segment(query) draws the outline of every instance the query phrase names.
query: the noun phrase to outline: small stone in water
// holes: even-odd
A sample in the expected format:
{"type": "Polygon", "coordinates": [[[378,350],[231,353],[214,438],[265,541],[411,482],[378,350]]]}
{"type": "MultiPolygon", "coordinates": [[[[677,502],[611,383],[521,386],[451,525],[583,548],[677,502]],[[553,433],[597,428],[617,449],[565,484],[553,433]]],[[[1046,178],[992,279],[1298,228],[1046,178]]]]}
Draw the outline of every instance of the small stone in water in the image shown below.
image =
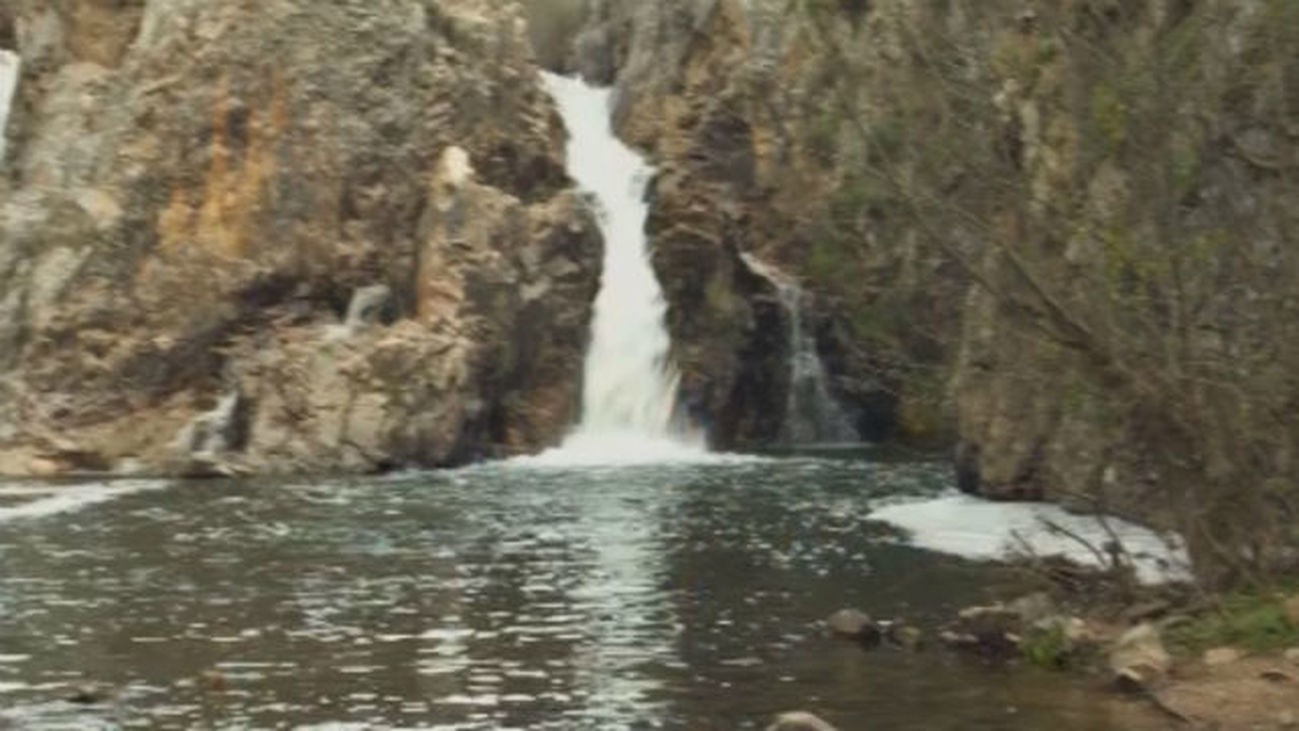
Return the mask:
{"type": "Polygon", "coordinates": [[[96,705],[105,702],[110,694],[109,690],[104,686],[90,684],[77,687],[66,699],[68,702],[80,705],[96,705]]]}
{"type": "Polygon", "coordinates": [[[780,715],[773,724],[768,727],[766,731],[838,731],[835,727],[813,714],[806,712],[793,712],[780,715]]]}
{"type": "Polygon", "coordinates": [[[907,651],[917,651],[921,648],[923,641],[923,631],[913,626],[901,624],[895,624],[889,627],[888,633],[890,642],[907,651]]]}
{"type": "Polygon", "coordinates": [[[827,625],[831,632],[837,636],[869,642],[877,641],[880,636],[880,630],[868,615],[858,610],[850,609],[844,609],[833,614],[827,621],[827,625]]]}

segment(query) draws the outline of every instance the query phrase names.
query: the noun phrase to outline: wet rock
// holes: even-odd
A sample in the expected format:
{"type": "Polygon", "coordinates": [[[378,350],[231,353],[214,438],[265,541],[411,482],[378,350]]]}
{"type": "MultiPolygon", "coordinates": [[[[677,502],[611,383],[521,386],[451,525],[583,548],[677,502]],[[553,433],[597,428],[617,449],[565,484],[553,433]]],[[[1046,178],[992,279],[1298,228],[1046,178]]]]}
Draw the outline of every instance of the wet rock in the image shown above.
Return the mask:
{"type": "Polygon", "coordinates": [[[919,651],[924,645],[924,632],[917,627],[897,622],[889,624],[884,630],[885,639],[894,646],[911,652],[919,651]]]}
{"type": "Polygon", "coordinates": [[[806,712],[793,712],[780,715],[771,725],[767,727],[766,731],[838,731],[835,727],[812,713],[806,712]]]}
{"type": "Polygon", "coordinates": [[[877,643],[881,638],[881,629],[868,614],[854,609],[842,609],[830,616],[826,621],[826,625],[830,632],[836,636],[859,641],[870,644],[877,643]]]}
{"type": "Polygon", "coordinates": [[[98,705],[112,700],[114,692],[110,686],[92,683],[78,686],[64,699],[68,702],[79,705],[98,705]]]}
{"type": "Polygon", "coordinates": [[[1239,650],[1229,647],[1211,648],[1203,653],[1202,660],[1205,665],[1212,667],[1227,665],[1232,664],[1238,661],[1242,658],[1242,654],[1239,650]]]}
{"type": "Polygon", "coordinates": [[[951,630],[943,630],[938,637],[945,647],[954,650],[976,654],[987,658],[998,659],[1006,659],[1019,654],[1022,638],[1018,635],[1010,632],[978,634],[958,632],[951,630]]]}
{"type": "Polygon", "coordinates": [[[1171,666],[1171,658],[1164,647],[1161,637],[1153,625],[1146,623],[1133,628],[1120,637],[1110,650],[1109,665],[1114,678],[1120,688],[1131,691],[1146,689],[1165,678],[1171,666]]]}
{"type": "Polygon", "coordinates": [[[1031,601],[1014,608],[1010,605],[1002,604],[966,608],[959,613],[955,622],[948,626],[939,637],[948,648],[975,652],[988,657],[1008,657],[1018,653],[1023,634],[1028,625],[1023,612],[1027,609],[1029,616],[1034,616],[1038,607],[1031,601]]]}
{"type": "Polygon", "coordinates": [[[1021,597],[1009,603],[1005,609],[1017,616],[1022,625],[1032,625],[1052,617],[1057,614],[1056,605],[1049,595],[1044,592],[1040,592],[1021,597]]]}
{"type": "Polygon", "coordinates": [[[1024,623],[1020,615],[1004,605],[996,605],[970,607],[959,612],[956,625],[970,634],[978,634],[1017,632],[1023,627],[1024,623]]]}

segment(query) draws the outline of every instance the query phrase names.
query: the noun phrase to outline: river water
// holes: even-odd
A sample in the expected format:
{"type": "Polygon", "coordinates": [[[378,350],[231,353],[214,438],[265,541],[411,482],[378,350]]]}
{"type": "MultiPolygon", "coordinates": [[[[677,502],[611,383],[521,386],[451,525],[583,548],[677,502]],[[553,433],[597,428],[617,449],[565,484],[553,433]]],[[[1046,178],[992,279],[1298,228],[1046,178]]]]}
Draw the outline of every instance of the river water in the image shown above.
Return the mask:
{"type": "Polygon", "coordinates": [[[71,487],[50,497],[38,486],[0,488],[0,727],[34,728],[573,729],[761,729],[776,712],[808,708],[845,729],[1073,729],[1154,728],[1140,710],[1074,679],[1028,669],[996,668],[934,648],[915,654],[884,648],[868,651],[823,636],[818,622],[834,610],[851,606],[932,626],[954,608],[983,598],[995,569],[913,548],[869,514],[879,503],[927,499],[949,489],[947,469],[930,464],[854,456],[847,458],[734,459],[695,464],[579,469],[505,464],[441,473],[340,481],[147,483],[71,487]],[[63,700],[86,682],[112,689],[101,704],[83,707],[63,700]]]}

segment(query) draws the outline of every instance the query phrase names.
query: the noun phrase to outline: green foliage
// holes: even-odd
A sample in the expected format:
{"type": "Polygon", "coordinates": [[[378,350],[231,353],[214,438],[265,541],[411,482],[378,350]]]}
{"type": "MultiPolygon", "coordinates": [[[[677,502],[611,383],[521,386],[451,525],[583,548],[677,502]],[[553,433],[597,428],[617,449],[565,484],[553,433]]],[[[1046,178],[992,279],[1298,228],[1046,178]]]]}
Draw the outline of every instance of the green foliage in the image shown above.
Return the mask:
{"type": "Polygon", "coordinates": [[[889,116],[871,125],[870,130],[870,141],[873,147],[872,152],[878,163],[885,163],[896,158],[903,151],[907,137],[907,130],[902,120],[896,116],[889,116]],[[882,152],[883,160],[878,159],[882,152]]]}
{"type": "Polygon", "coordinates": [[[1065,414],[1072,416],[1079,416],[1085,414],[1094,401],[1094,395],[1088,383],[1075,375],[1066,384],[1061,394],[1060,402],[1065,414]]]}
{"type": "Polygon", "coordinates": [[[922,373],[912,372],[906,381],[898,406],[898,425],[903,435],[913,440],[930,440],[943,438],[951,427],[949,414],[946,409],[948,381],[944,370],[935,368],[922,373]]]}
{"type": "Polygon", "coordinates": [[[1037,49],[1037,63],[1040,65],[1047,65],[1056,59],[1060,53],[1060,42],[1054,37],[1045,36],[1039,39],[1037,49]]]}
{"type": "Polygon", "coordinates": [[[1215,647],[1230,646],[1254,652],[1265,652],[1299,646],[1299,627],[1289,622],[1285,614],[1282,597],[1270,594],[1240,593],[1223,598],[1220,611],[1210,612],[1168,632],[1169,645],[1181,650],[1194,653],[1215,647]]]}
{"type": "Polygon", "coordinates": [[[1020,647],[1022,656],[1030,663],[1043,669],[1059,670],[1065,669],[1071,665],[1075,648],[1060,625],[1053,625],[1048,628],[1034,630],[1025,637],[1020,647]]]}
{"type": "Polygon", "coordinates": [[[1103,82],[1094,86],[1091,97],[1091,112],[1092,122],[1100,132],[1111,152],[1118,150],[1127,141],[1129,129],[1129,109],[1113,84],[1103,82]]]}
{"type": "Polygon", "coordinates": [[[859,20],[870,8],[872,0],[803,0],[799,4],[804,12],[814,17],[821,18],[832,15],[843,14],[855,22],[859,20]]]}
{"type": "Polygon", "coordinates": [[[833,225],[854,229],[865,215],[877,220],[885,217],[893,201],[893,194],[889,187],[872,175],[855,175],[844,181],[835,191],[830,200],[829,207],[833,225]]]}
{"type": "Polygon", "coordinates": [[[811,121],[807,135],[807,144],[811,152],[816,159],[824,164],[830,165],[836,161],[838,155],[841,118],[832,107],[827,107],[811,121]]]}
{"type": "Polygon", "coordinates": [[[841,287],[851,272],[852,263],[843,246],[829,233],[817,238],[812,245],[808,255],[807,264],[808,273],[814,281],[826,283],[836,287],[841,287]]]}
{"type": "Polygon", "coordinates": [[[1201,177],[1203,161],[1199,142],[1184,135],[1180,135],[1174,138],[1172,145],[1172,157],[1171,161],[1174,191],[1179,197],[1190,193],[1199,183],[1201,177]]]}
{"type": "Polygon", "coordinates": [[[904,308],[886,299],[880,299],[870,302],[858,302],[851,312],[850,324],[855,338],[870,345],[873,350],[887,349],[893,350],[902,348],[901,338],[907,327],[908,321],[908,313],[904,308]]]}

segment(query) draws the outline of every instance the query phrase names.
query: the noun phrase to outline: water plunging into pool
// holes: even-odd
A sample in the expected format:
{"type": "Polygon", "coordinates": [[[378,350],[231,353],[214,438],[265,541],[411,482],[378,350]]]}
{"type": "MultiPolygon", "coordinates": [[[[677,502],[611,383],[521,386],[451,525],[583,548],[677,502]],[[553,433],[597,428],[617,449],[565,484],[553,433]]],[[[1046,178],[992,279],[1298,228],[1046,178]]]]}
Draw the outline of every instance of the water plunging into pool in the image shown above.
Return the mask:
{"type": "Polygon", "coordinates": [[[543,74],[545,86],[556,101],[569,133],[567,168],[581,190],[593,198],[605,244],[601,286],[595,302],[590,341],[585,367],[581,421],[560,449],[543,456],[542,460],[565,464],[623,464],[696,459],[705,455],[701,439],[680,419],[676,409],[678,375],[670,360],[670,340],[665,324],[666,305],[649,258],[645,228],[648,211],[645,192],[654,171],[643,158],[615,136],[610,119],[610,91],[554,74],[543,74]]]}

